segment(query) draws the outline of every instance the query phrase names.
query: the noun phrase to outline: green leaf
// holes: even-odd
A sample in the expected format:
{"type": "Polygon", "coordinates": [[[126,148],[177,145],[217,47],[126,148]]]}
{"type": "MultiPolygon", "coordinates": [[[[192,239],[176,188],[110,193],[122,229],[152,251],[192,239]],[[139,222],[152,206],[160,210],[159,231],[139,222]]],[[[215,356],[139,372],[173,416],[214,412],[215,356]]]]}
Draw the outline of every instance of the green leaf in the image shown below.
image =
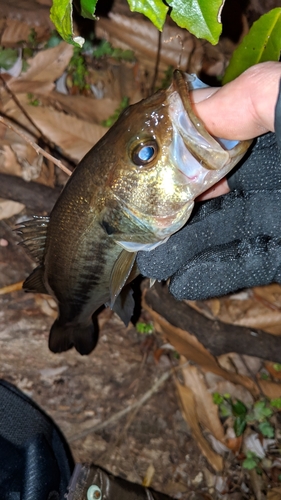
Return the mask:
{"type": "Polygon", "coordinates": [[[244,416],[239,416],[235,418],[234,425],[234,430],[237,437],[241,436],[243,433],[246,427],[246,421],[244,416]]]}
{"type": "Polygon", "coordinates": [[[249,32],[244,38],[239,46],[234,52],[223,78],[223,84],[224,84],[234,79],[250,67],[258,63],[268,61],[278,61],[280,56],[281,44],[281,8],[276,8],[262,16],[254,23],[249,32]]]}
{"type": "Polygon", "coordinates": [[[136,323],[136,328],[137,332],[142,334],[149,335],[153,333],[154,329],[153,325],[149,323],[139,322],[136,323]]]}
{"type": "Polygon", "coordinates": [[[71,44],[79,47],[83,46],[85,40],[80,36],[75,37],[73,32],[72,11],[72,0],[53,0],[53,4],[50,11],[50,16],[51,20],[54,24],[58,32],[65,41],[71,44]]]}
{"type": "Polygon", "coordinates": [[[271,416],[273,412],[272,411],[271,409],[267,407],[265,402],[263,401],[259,401],[255,403],[253,409],[254,415],[254,419],[260,422],[271,416]]]}
{"type": "Polygon", "coordinates": [[[95,19],[95,15],[94,15],[96,7],[97,1],[99,0],[80,0],[81,14],[84,18],[95,19]]]}
{"type": "Polygon", "coordinates": [[[246,454],[246,458],[242,463],[242,467],[246,469],[251,470],[255,468],[259,462],[260,460],[258,456],[253,452],[249,451],[248,450],[246,454]]]}
{"type": "Polygon", "coordinates": [[[220,17],[220,12],[225,0],[167,0],[167,2],[170,6],[172,8],[171,17],[179,26],[186,29],[198,38],[202,38],[207,40],[214,45],[218,42],[222,29],[220,17]]]}
{"type": "Polygon", "coordinates": [[[279,371],[281,371],[281,364],[279,363],[275,363],[273,366],[274,370],[278,372],[279,371]]]}
{"type": "Polygon", "coordinates": [[[223,403],[224,399],[218,392],[214,392],[213,395],[213,400],[214,404],[219,405],[223,403]]]}
{"type": "Polygon", "coordinates": [[[162,0],[127,0],[131,11],[135,11],[143,14],[151,20],[158,30],[162,31],[163,26],[165,21],[168,10],[168,7],[164,4],[162,0]]]}
{"type": "Polygon", "coordinates": [[[237,402],[232,404],[232,407],[234,416],[245,417],[247,413],[247,408],[244,404],[244,403],[239,400],[237,400],[237,402]]]}
{"type": "Polygon", "coordinates": [[[268,422],[267,421],[265,422],[260,423],[258,427],[260,431],[264,437],[273,438],[274,436],[274,429],[272,425],[268,422]]]}
{"type": "Polygon", "coordinates": [[[18,52],[16,49],[12,49],[10,48],[4,49],[0,47],[0,68],[2,68],[6,70],[8,70],[13,67],[18,58],[18,52]]]}
{"type": "Polygon", "coordinates": [[[276,399],[272,399],[270,402],[271,406],[275,407],[279,409],[281,408],[281,398],[274,398],[276,399]]]}

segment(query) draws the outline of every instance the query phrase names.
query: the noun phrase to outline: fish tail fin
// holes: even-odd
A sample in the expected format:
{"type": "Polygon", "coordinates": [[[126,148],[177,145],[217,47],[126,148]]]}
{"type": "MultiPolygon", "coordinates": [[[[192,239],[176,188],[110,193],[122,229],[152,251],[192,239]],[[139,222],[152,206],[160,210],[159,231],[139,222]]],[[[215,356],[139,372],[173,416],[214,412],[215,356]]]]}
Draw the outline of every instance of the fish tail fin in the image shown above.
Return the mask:
{"type": "Polygon", "coordinates": [[[86,325],[74,324],[61,324],[58,319],[52,325],[49,338],[49,347],[51,351],[57,353],[69,350],[73,345],[81,355],[87,355],[96,347],[98,339],[98,329],[97,322],[90,323],[86,325]]]}

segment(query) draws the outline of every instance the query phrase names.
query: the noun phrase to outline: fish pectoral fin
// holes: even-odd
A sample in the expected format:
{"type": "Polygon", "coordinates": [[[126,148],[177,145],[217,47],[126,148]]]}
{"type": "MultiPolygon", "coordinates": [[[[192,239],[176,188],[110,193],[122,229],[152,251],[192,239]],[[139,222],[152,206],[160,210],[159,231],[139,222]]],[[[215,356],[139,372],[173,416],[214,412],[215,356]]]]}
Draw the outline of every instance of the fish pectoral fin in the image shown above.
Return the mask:
{"type": "Polygon", "coordinates": [[[28,292],[38,293],[49,294],[44,284],[43,277],[44,273],[43,266],[37,266],[32,272],[29,276],[24,282],[23,285],[23,289],[28,292]]]}
{"type": "Polygon", "coordinates": [[[119,316],[127,327],[129,323],[134,311],[135,303],[133,296],[133,291],[130,285],[126,285],[117,297],[113,306],[112,309],[119,316]]]}
{"type": "Polygon", "coordinates": [[[47,233],[48,226],[50,218],[43,216],[34,216],[33,219],[26,221],[21,224],[19,224],[15,231],[22,237],[21,245],[27,248],[32,257],[40,263],[43,261],[43,256],[44,252],[47,233]]]}
{"type": "Polygon", "coordinates": [[[126,283],[131,273],[136,257],[136,253],[128,252],[126,250],[122,250],[112,269],[110,279],[110,306],[112,309],[116,299],[122,289],[126,283]]]}

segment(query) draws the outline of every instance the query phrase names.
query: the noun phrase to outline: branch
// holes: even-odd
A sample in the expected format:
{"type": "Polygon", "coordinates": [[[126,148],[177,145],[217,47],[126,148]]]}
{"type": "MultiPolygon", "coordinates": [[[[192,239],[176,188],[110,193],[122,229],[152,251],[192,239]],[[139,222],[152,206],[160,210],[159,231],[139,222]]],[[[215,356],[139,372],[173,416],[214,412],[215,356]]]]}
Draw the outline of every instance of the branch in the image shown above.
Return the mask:
{"type": "Polygon", "coordinates": [[[172,325],[187,331],[198,339],[214,356],[218,356],[222,354],[233,352],[244,355],[254,356],[279,363],[280,361],[281,338],[257,329],[251,329],[246,327],[229,324],[207,318],[195,310],[185,302],[176,300],[170,293],[167,286],[156,283],[151,289],[146,291],[145,298],[145,303],[164,318],[172,325]]]}

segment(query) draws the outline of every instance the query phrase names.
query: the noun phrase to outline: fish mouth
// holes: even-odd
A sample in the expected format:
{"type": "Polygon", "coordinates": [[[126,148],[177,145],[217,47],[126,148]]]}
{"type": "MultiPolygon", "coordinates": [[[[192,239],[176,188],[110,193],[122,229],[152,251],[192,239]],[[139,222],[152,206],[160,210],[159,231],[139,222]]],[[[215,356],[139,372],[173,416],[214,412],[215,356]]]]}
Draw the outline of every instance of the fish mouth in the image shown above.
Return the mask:
{"type": "Polygon", "coordinates": [[[229,172],[238,162],[242,158],[252,141],[228,141],[211,136],[205,127],[204,123],[197,117],[192,108],[189,91],[198,87],[205,86],[195,75],[187,75],[176,69],[173,78],[173,83],[169,90],[168,100],[169,106],[169,114],[173,128],[173,139],[170,148],[170,156],[173,163],[183,175],[182,182],[187,184],[191,195],[193,199],[217,182],[229,172]]]}

